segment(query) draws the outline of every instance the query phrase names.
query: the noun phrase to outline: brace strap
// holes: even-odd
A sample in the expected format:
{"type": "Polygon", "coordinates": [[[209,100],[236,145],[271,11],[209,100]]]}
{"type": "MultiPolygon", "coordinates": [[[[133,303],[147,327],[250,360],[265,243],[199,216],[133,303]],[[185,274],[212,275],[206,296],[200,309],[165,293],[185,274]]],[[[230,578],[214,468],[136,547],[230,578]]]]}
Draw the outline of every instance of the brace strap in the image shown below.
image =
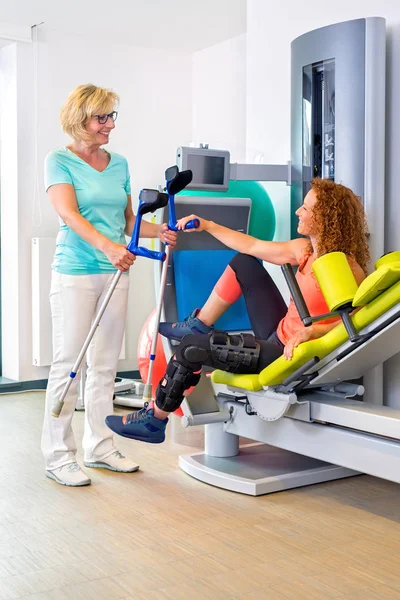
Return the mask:
{"type": "Polygon", "coordinates": [[[256,373],[260,351],[260,346],[256,339],[252,334],[244,333],[235,335],[231,335],[222,331],[214,331],[210,338],[210,345],[213,361],[217,367],[230,372],[238,372],[256,373]]]}

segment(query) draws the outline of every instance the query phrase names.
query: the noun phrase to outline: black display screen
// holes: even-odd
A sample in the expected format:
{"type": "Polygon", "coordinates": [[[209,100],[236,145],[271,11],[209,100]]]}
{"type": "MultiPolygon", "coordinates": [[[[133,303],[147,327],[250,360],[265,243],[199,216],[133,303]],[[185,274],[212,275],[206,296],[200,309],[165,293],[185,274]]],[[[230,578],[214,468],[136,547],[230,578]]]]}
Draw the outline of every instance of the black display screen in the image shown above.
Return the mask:
{"type": "Polygon", "coordinates": [[[225,161],[224,157],[202,155],[189,153],[187,157],[187,168],[193,171],[193,177],[192,184],[213,185],[224,185],[224,175],[225,161]]]}

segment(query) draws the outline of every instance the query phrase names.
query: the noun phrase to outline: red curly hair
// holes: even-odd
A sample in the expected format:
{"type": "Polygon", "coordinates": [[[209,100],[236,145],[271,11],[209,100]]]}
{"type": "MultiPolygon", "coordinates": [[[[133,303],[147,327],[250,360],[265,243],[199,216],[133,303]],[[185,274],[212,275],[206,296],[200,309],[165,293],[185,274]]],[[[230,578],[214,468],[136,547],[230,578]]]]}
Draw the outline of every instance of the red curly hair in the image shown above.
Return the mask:
{"type": "MultiPolygon", "coordinates": [[[[368,229],[366,218],[361,198],[357,196],[348,188],[340,184],[335,183],[328,179],[314,178],[311,183],[312,190],[316,193],[317,201],[313,208],[313,218],[318,230],[318,256],[331,252],[338,251],[343,252],[355,260],[366,273],[370,255],[367,241],[368,229]]],[[[311,242],[309,248],[312,252],[311,242]]]]}

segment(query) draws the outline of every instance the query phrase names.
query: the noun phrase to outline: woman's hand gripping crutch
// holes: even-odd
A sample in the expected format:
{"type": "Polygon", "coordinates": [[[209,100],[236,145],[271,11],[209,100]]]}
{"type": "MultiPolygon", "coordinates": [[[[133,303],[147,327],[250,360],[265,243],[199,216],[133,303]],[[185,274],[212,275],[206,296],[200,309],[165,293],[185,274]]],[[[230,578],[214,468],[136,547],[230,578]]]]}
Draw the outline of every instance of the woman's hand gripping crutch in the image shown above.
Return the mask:
{"type": "MultiPolygon", "coordinates": [[[[138,246],[140,232],[140,228],[143,215],[154,212],[158,209],[166,206],[168,202],[168,195],[151,189],[144,189],[140,192],[139,199],[139,204],[132,236],[127,248],[132,254],[156,260],[165,261],[167,253],[152,251],[146,248],[138,246]]],[[[69,375],[69,378],[59,399],[54,402],[52,410],[52,416],[58,418],[62,410],[65,399],[71,385],[77,373],[91,341],[122,274],[122,271],[118,270],[114,276],[111,285],[97,314],[92,324],[91,328],[73,367],[69,375]]]]}
{"type": "MultiPolygon", "coordinates": [[[[163,264],[160,286],[153,331],[149,367],[147,381],[144,388],[143,399],[144,403],[152,401],[152,377],[156,356],[156,350],[158,333],[166,282],[170,251],[170,247],[166,243],[166,258],[163,264]]],[[[166,188],[168,195],[168,208],[169,212],[168,229],[172,231],[178,231],[174,200],[176,194],[184,189],[192,180],[192,171],[188,170],[180,172],[177,166],[172,166],[166,170],[165,174],[166,184],[166,188]]],[[[186,224],[185,229],[196,229],[199,225],[199,219],[193,219],[186,224]]]]}

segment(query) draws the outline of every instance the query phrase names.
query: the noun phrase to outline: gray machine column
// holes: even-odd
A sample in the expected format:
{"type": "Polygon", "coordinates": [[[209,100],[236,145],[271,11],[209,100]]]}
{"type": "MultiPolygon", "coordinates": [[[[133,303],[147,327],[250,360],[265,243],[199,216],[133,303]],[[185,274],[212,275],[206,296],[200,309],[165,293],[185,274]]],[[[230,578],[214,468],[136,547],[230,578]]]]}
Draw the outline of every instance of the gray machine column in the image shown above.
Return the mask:
{"type": "MultiPolygon", "coordinates": [[[[304,34],[294,40],[291,46],[291,156],[292,170],[291,193],[291,237],[297,237],[297,220],[295,214],[309,188],[310,181],[315,177],[329,178],[350,188],[363,199],[370,232],[369,244],[372,263],[384,253],[384,204],[385,152],[385,60],[386,46],[385,19],[378,17],[352,20],[327,26],[304,34]]],[[[383,366],[378,366],[363,378],[366,390],[365,401],[383,405],[383,366]]]]}
{"type": "Polygon", "coordinates": [[[291,151],[292,173],[291,191],[292,237],[297,237],[297,220],[294,215],[309,188],[309,183],[313,177],[329,178],[350,188],[363,199],[370,229],[370,247],[373,260],[377,259],[384,251],[384,221],[385,105],[385,19],[377,17],[348,21],[324,27],[307,33],[295,39],[291,46],[291,151]]]}
{"type": "Polygon", "coordinates": [[[225,458],[239,455],[239,437],[226,432],[223,423],[218,423],[216,424],[211,424],[205,425],[205,454],[214,457],[225,458]]]}

